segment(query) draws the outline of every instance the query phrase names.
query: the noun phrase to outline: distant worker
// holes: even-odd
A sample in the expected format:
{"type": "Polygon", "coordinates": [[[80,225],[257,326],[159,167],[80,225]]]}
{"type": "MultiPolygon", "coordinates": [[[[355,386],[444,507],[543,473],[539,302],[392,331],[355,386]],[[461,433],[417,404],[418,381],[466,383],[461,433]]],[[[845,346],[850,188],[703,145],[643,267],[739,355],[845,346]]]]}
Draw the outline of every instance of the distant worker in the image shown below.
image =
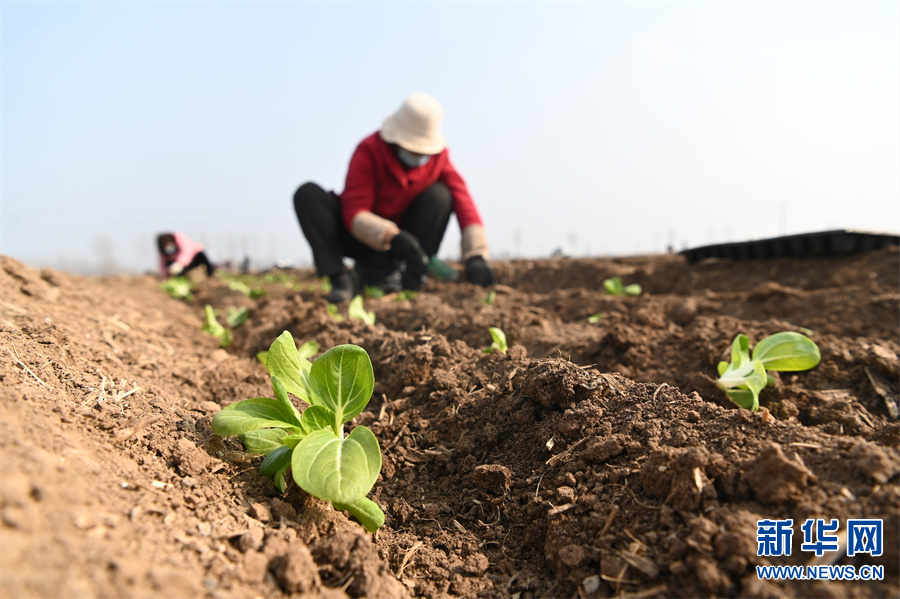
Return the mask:
{"type": "Polygon", "coordinates": [[[311,247],[318,275],[329,277],[333,289],[326,300],[333,303],[347,301],[357,292],[352,274],[343,265],[343,257],[354,258],[359,285],[376,286],[388,292],[420,289],[426,279],[430,266],[445,277],[456,272],[435,258],[451,216],[455,212],[462,233],[461,250],[468,281],[486,287],[495,285],[495,274],[488,264],[489,251],[482,220],[464,181],[451,163],[441,127],[444,111],[436,99],[424,93],[411,94],[396,112],[386,118],[381,129],[362,140],[351,158],[343,193],[328,192],[313,182],[304,183],[294,195],[294,206],[302,230],[311,247]]]}
{"type": "Polygon", "coordinates": [[[215,269],[207,257],[201,244],[194,241],[182,233],[176,232],[172,233],[164,233],[157,236],[157,242],[160,258],[160,276],[164,279],[169,277],[182,275],[197,267],[205,266],[207,276],[212,276],[215,269]]]}

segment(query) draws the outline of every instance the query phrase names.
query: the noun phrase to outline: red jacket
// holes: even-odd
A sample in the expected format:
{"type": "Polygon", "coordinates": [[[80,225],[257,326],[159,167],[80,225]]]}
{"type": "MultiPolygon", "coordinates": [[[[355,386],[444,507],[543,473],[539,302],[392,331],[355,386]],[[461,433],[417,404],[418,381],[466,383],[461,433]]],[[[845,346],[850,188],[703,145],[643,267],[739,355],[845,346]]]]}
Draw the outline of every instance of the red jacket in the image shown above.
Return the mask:
{"type": "Polygon", "coordinates": [[[441,182],[449,188],[453,199],[453,207],[461,230],[472,224],[483,224],[482,220],[464,181],[450,161],[447,149],[434,156],[424,166],[408,169],[399,161],[394,148],[383,140],[377,132],[364,139],[357,147],[351,159],[341,200],[343,220],[348,230],[352,230],[352,220],[360,211],[368,211],[399,224],[406,209],[413,199],[435,182],[441,182]]]}

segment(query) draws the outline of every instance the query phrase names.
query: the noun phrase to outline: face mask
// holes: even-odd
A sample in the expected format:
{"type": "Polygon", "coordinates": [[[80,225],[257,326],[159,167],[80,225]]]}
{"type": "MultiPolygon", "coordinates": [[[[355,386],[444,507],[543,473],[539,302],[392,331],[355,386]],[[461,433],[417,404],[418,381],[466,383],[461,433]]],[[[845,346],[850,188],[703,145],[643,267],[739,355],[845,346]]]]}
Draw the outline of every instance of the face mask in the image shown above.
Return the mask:
{"type": "Polygon", "coordinates": [[[166,244],[164,247],[164,253],[167,255],[174,255],[176,252],[177,248],[175,244],[166,244]]]}
{"type": "Polygon", "coordinates": [[[425,155],[417,156],[412,154],[400,146],[398,149],[398,158],[407,166],[412,168],[424,166],[430,160],[431,156],[429,155],[425,155]]]}

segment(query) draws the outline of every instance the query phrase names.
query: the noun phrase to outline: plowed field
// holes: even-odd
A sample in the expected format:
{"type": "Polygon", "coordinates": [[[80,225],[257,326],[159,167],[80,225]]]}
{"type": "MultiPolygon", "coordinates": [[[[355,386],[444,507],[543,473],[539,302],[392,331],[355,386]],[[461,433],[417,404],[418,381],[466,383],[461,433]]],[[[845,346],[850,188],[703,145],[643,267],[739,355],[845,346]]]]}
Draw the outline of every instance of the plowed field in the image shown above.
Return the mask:
{"type": "Polygon", "coordinates": [[[0,258],[0,477],[0,597],[207,597],[219,599],[314,597],[891,597],[900,596],[900,422],[900,255],[896,247],[856,256],[687,264],[678,255],[496,262],[500,283],[492,304],[483,288],[434,281],[410,300],[390,296],[365,300],[376,324],[329,316],[319,281],[308,271],[285,271],[245,280],[267,292],[252,300],[219,277],[198,280],[191,301],[172,300],[151,275],[85,278],[0,258]],[[286,329],[301,343],[313,338],[323,350],[344,342],[363,346],[373,361],[377,386],[367,409],[354,420],[375,432],[384,453],[383,471],[370,496],[386,512],[386,524],[375,535],[291,483],[284,495],[256,471],[261,458],[247,454],[235,439],[219,439],[210,430],[210,419],[221,407],[242,399],[272,395],[267,373],[255,356],[286,329]],[[717,362],[729,357],[732,338],[742,332],[755,341],[782,330],[805,331],[820,347],[823,361],[811,371],[781,374],[762,394],[760,413],[737,409],[715,385],[717,362]],[[883,555],[847,555],[845,533],[839,551],[801,552],[801,524],[809,518],[862,519],[883,519],[883,555]],[[884,581],[760,581],[756,565],[884,565],[884,581]],[[251,313],[226,350],[200,329],[205,303],[221,311],[245,305],[251,313]],[[757,520],[790,518],[794,521],[793,552],[785,557],[757,556],[757,520]],[[640,297],[612,296],[603,292],[603,281],[613,275],[644,287],[640,297]],[[500,327],[509,338],[509,352],[485,354],[489,327],[500,327]]]}

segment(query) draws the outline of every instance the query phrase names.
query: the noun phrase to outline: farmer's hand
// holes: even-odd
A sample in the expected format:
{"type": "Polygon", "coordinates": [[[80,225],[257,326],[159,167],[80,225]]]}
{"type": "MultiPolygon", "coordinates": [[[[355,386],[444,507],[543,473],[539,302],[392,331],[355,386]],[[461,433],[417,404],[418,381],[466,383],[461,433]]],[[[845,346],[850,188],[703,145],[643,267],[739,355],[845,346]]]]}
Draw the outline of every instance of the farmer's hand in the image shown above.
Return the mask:
{"type": "Polygon", "coordinates": [[[183,272],[183,267],[179,262],[174,262],[167,267],[168,274],[171,276],[177,276],[183,272]]]}
{"type": "Polygon", "coordinates": [[[465,270],[467,278],[472,283],[485,287],[489,287],[495,285],[495,275],[493,271],[482,256],[474,256],[465,261],[465,270]]]}
{"type": "Polygon", "coordinates": [[[424,275],[427,271],[428,263],[429,259],[416,238],[410,232],[401,230],[391,241],[390,254],[396,260],[406,262],[408,272],[415,275],[424,275]]]}

